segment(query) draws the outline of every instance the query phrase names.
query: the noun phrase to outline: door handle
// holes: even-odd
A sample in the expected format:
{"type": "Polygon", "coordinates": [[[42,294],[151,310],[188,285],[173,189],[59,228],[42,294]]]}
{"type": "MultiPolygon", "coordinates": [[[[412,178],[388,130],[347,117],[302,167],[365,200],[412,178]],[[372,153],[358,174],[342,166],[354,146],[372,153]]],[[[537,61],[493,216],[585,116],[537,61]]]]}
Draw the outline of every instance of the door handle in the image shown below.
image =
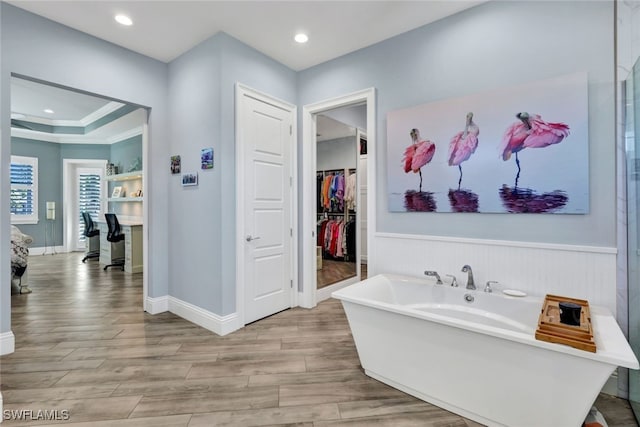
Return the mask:
{"type": "Polygon", "coordinates": [[[247,235],[245,239],[247,242],[251,242],[251,241],[260,239],[260,237],[252,237],[251,235],[247,235]]]}

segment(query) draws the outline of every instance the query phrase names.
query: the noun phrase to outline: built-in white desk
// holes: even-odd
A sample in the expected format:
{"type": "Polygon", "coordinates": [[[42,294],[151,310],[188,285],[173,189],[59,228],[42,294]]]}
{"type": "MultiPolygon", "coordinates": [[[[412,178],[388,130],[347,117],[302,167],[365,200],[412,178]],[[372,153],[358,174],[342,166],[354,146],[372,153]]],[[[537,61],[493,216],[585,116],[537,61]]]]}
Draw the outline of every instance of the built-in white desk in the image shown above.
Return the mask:
{"type": "Polygon", "coordinates": [[[107,236],[108,228],[105,220],[97,221],[100,231],[100,251],[99,264],[106,265],[112,264],[112,260],[124,257],[125,261],[124,267],[126,272],[131,273],[138,273],[143,272],[143,241],[142,237],[143,229],[143,225],[141,221],[123,219],[117,218],[124,236],[124,254],[112,250],[111,242],[107,240],[107,236]]]}

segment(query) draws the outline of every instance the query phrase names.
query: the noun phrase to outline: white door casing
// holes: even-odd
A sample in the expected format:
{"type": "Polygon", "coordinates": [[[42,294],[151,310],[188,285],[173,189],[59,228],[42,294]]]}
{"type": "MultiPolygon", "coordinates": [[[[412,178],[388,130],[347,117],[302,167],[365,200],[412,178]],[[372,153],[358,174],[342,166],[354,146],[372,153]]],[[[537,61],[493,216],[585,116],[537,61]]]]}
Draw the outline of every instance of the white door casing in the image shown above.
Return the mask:
{"type": "MultiPolygon", "coordinates": [[[[316,163],[316,115],[329,110],[366,103],[367,127],[366,131],[368,151],[366,178],[368,187],[366,207],[358,199],[358,222],[361,217],[363,209],[367,209],[367,249],[368,275],[371,276],[377,273],[375,269],[375,261],[372,257],[373,252],[371,247],[374,241],[374,236],[376,225],[376,214],[375,210],[376,202],[375,188],[376,160],[376,115],[375,88],[369,88],[363,90],[311,104],[303,106],[302,118],[303,124],[302,159],[302,174],[305,178],[302,196],[302,221],[301,230],[302,280],[303,286],[298,297],[299,305],[306,308],[312,308],[316,306],[318,299],[317,294],[323,291],[316,288],[316,216],[314,215],[316,207],[315,175],[316,163]]],[[[356,259],[360,259],[361,253],[358,249],[356,259]]],[[[358,191],[357,199],[361,197],[358,191]]],[[[358,264],[358,275],[360,270],[358,264]]]]}
{"type": "MultiPolygon", "coordinates": [[[[102,177],[101,181],[103,194],[106,194],[106,182],[104,179],[107,160],[81,159],[63,159],[63,203],[62,207],[63,233],[63,246],[65,251],[77,251],[85,249],[77,245],[77,222],[78,208],[77,195],[78,189],[77,185],[78,181],[78,170],[85,168],[96,169],[100,169],[102,177]]],[[[102,205],[102,212],[106,211],[106,198],[102,205]]]]}
{"type": "Polygon", "coordinates": [[[73,237],[70,243],[69,251],[80,251],[85,250],[86,240],[80,240],[80,235],[79,231],[80,227],[80,208],[79,204],[80,196],[80,176],[90,174],[100,176],[100,197],[101,199],[99,217],[103,215],[105,211],[104,201],[106,198],[106,182],[104,178],[105,172],[104,166],[102,167],[77,167],[75,170],[74,182],[75,190],[74,188],[75,196],[72,200],[71,215],[75,216],[76,220],[72,222],[72,230],[71,234],[73,237]]]}
{"type": "Polygon", "coordinates": [[[238,192],[237,229],[238,245],[237,288],[242,289],[244,310],[240,310],[243,325],[291,307],[294,303],[294,233],[293,196],[294,130],[295,108],[238,84],[237,104],[237,176],[238,192]]]}

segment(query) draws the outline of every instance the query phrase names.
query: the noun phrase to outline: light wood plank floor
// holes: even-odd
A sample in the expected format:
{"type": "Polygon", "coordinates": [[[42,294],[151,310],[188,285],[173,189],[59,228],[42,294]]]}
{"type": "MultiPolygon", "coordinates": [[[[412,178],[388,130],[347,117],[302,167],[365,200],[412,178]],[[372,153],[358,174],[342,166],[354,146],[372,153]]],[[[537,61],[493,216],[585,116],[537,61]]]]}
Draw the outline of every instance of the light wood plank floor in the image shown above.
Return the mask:
{"type": "MultiPolygon", "coordinates": [[[[218,336],[168,313],[152,316],[141,312],[141,275],[130,275],[118,270],[102,271],[95,260],[82,264],[79,254],[32,256],[29,265],[29,281],[33,294],[12,296],[13,327],[17,344],[16,352],[0,358],[1,386],[6,410],[69,410],[70,419],[65,425],[104,427],[109,426],[242,426],[288,425],[303,426],[478,426],[472,422],[414,398],[365,376],[360,366],[347,321],[340,304],[332,299],[312,310],[292,309],[255,323],[225,337],[218,336]]],[[[627,401],[602,395],[596,403],[612,427],[636,426],[627,401]]],[[[5,426],[26,425],[30,423],[5,421],[5,426]]]]}

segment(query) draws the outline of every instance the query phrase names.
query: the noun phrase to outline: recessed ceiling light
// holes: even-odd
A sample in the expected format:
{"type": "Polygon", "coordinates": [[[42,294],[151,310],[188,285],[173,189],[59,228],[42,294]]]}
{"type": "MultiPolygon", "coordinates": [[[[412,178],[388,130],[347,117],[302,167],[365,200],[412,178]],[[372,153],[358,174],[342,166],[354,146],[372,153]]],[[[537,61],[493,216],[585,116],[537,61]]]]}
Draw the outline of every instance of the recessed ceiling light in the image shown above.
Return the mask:
{"type": "Polygon", "coordinates": [[[43,110],[45,113],[50,114],[54,114],[54,110],[47,108],[43,110]]]}
{"type": "Polygon", "coordinates": [[[133,22],[128,16],[121,14],[119,14],[115,16],[115,20],[122,25],[126,26],[130,26],[134,23],[133,22]]]}
{"type": "Polygon", "coordinates": [[[295,35],[294,40],[299,43],[305,43],[308,41],[308,37],[306,34],[302,33],[299,33],[295,35]]]}

